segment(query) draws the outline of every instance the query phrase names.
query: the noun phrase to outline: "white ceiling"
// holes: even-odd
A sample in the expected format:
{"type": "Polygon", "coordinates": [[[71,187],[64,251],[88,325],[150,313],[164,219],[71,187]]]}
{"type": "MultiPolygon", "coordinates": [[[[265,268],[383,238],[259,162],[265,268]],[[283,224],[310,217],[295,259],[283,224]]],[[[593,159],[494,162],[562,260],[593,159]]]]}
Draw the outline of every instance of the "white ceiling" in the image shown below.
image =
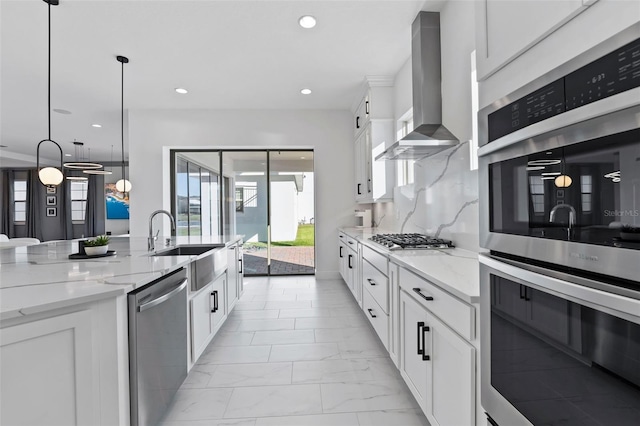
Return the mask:
{"type": "MultiPolygon", "coordinates": [[[[91,161],[109,161],[113,144],[117,161],[120,153],[120,64],[114,57],[122,54],[131,60],[125,67],[125,109],[350,109],[365,75],[394,75],[410,56],[410,26],[419,10],[439,10],[443,2],[399,0],[375,1],[286,1],[144,0],[132,1],[60,0],[60,5],[52,8],[52,107],[72,111],[71,115],[52,114],[52,138],[61,144],[64,152],[75,155],[72,140],[85,142],[85,157],[91,149],[91,161]],[[304,14],[313,14],[319,22],[313,30],[303,30],[296,21],[304,14]],[[175,94],[176,86],[189,89],[188,95],[175,94]],[[314,92],[306,96],[299,94],[305,86],[314,92]],[[92,123],[103,124],[99,129],[91,127],[92,123]]],[[[40,0],[1,0],[0,5],[0,144],[9,146],[0,150],[0,166],[6,167],[10,159],[23,162],[34,156],[38,142],[47,137],[47,4],[40,0]]],[[[43,156],[56,158],[50,146],[43,145],[43,156]]]]}

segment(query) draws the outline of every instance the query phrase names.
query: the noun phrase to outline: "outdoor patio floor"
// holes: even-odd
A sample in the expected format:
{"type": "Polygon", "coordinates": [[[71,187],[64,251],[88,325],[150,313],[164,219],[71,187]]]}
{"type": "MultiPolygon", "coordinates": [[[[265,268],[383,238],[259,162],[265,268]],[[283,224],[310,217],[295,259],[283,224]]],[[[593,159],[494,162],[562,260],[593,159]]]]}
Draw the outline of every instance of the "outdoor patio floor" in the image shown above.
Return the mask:
{"type": "MultiPolygon", "coordinates": [[[[315,269],[314,264],[314,246],[294,246],[290,247],[271,247],[271,275],[279,275],[313,274],[315,269]]],[[[253,250],[245,250],[243,254],[244,271],[245,275],[264,275],[268,273],[266,258],[267,258],[267,249],[253,250]]]]}

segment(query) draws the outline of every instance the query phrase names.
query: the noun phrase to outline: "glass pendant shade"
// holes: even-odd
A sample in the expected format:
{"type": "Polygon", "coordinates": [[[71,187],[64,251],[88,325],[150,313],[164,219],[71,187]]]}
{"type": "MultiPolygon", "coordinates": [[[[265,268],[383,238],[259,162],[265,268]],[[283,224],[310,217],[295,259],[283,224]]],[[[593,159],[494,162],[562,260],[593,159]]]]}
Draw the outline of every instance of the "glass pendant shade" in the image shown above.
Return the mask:
{"type": "Polygon", "coordinates": [[[116,189],[120,192],[130,192],[130,191],[132,187],[131,182],[125,179],[121,179],[116,182],[116,189]]]}
{"type": "Polygon", "coordinates": [[[50,186],[56,186],[63,182],[64,178],[62,172],[58,169],[54,167],[45,167],[40,169],[38,173],[39,179],[43,185],[50,186]]]}
{"type": "Polygon", "coordinates": [[[572,178],[566,175],[560,175],[555,178],[554,182],[556,186],[560,188],[564,188],[569,187],[572,183],[572,178]]]}

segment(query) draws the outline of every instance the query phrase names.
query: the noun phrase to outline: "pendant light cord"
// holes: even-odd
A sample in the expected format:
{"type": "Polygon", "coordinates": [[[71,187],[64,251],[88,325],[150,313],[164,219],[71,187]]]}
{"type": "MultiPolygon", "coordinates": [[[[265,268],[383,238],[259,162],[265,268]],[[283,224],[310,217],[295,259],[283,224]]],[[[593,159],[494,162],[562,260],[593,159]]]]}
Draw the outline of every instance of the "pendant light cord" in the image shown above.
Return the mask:
{"type": "Polygon", "coordinates": [[[124,62],[121,62],[121,138],[122,160],[122,178],[124,181],[124,190],[123,194],[126,194],[126,184],[127,180],[126,179],[125,168],[124,145],[124,62]]]}
{"type": "Polygon", "coordinates": [[[48,3],[48,139],[51,140],[51,3],[48,3]]]}

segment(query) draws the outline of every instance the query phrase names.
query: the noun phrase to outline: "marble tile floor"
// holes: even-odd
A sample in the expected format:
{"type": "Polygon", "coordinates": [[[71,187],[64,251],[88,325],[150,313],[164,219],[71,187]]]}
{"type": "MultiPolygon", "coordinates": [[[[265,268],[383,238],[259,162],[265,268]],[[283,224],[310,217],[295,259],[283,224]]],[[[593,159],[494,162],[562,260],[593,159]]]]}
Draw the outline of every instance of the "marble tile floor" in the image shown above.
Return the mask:
{"type": "Polygon", "coordinates": [[[429,424],[374,331],[367,321],[343,281],[339,280],[318,281],[312,276],[245,278],[245,292],[228,319],[189,374],[165,416],[162,426],[425,426],[429,424]]]}

